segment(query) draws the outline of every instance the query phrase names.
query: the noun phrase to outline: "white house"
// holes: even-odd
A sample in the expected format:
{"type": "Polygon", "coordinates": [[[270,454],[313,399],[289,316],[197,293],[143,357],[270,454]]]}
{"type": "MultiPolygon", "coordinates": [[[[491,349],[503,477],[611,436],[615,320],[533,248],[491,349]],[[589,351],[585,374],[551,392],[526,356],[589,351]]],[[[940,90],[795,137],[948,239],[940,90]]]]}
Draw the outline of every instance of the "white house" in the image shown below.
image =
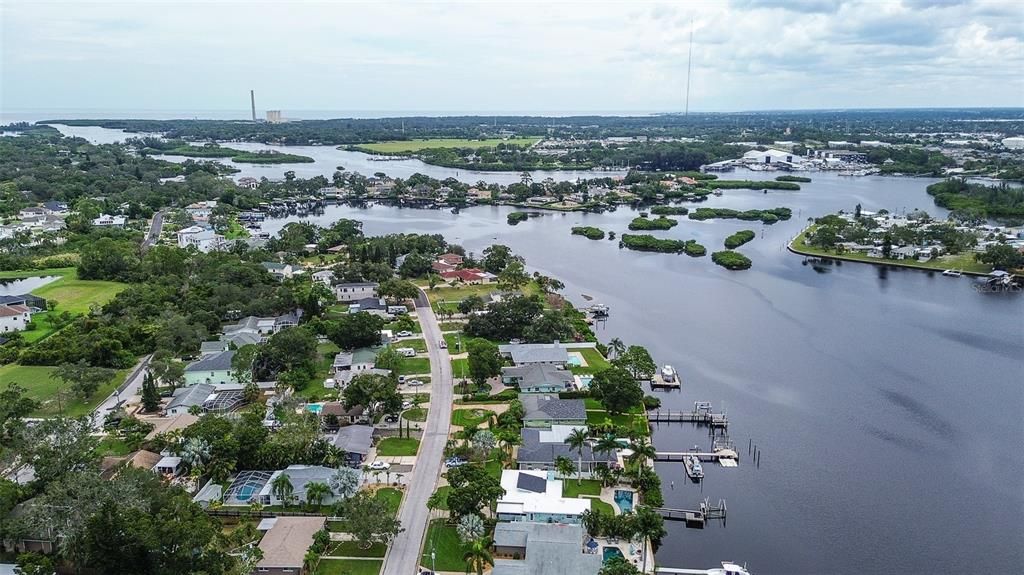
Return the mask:
{"type": "Polygon", "coordinates": [[[194,221],[208,221],[214,208],[218,205],[216,200],[215,200],[197,202],[186,206],[185,211],[191,216],[194,221]]]}
{"type": "Polygon", "coordinates": [[[123,216],[114,216],[106,214],[102,214],[91,222],[93,225],[99,227],[114,227],[123,228],[126,222],[126,218],[123,216]]]}
{"type": "Polygon", "coordinates": [[[31,313],[29,308],[25,305],[11,304],[0,305],[0,333],[19,331],[25,330],[27,324],[30,320],[31,313]]]}
{"type": "Polygon", "coordinates": [[[379,284],[375,282],[357,282],[355,283],[344,283],[333,286],[333,290],[337,300],[340,302],[352,302],[368,298],[373,298],[377,296],[377,289],[379,284]]]}
{"type": "Polygon", "coordinates": [[[591,501],[587,499],[571,498],[562,497],[563,482],[554,478],[554,471],[503,470],[501,478],[501,485],[506,494],[497,501],[497,515],[499,521],[533,521],[543,523],[563,523],[578,524],[584,511],[591,510],[591,501]]]}
{"type": "Polygon", "coordinates": [[[199,251],[205,253],[218,250],[223,248],[225,244],[225,238],[206,227],[195,225],[178,231],[177,234],[178,247],[184,249],[193,246],[199,251]]]}

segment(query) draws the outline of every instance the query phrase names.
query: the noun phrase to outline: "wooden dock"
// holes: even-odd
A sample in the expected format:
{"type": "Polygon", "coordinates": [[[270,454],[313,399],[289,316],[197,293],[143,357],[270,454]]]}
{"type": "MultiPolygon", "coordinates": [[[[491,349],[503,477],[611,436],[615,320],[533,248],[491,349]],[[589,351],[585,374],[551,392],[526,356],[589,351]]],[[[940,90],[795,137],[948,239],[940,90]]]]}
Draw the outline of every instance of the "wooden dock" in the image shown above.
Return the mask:
{"type": "Polygon", "coordinates": [[[725,459],[738,460],[738,454],[732,450],[722,450],[714,452],[696,452],[692,451],[684,452],[666,452],[658,451],[655,455],[655,461],[664,462],[682,462],[686,456],[696,456],[700,462],[717,462],[725,459]]]}
{"type": "Polygon", "coordinates": [[[672,381],[665,381],[661,373],[659,371],[650,381],[650,386],[653,388],[681,388],[681,378],[677,373],[672,381]]]}
{"type": "Polygon", "coordinates": [[[653,510],[666,520],[685,522],[687,527],[692,528],[703,528],[707,521],[714,520],[726,520],[727,512],[727,507],[724,499],[719,500],[718,505],[711,505],[708,497],[701,502],[699,510],[693,510],[670,508],[656,508],[653,510]]]}
{"type": "Polygon", "coordinates": [[[657,410],[659,411],[648,413],[648,420],[652,423],[671,423],[676,422],[693,423],[720,428],[727,428],[729,423],[725,413],[715,413],[708,411],[677,411],[679,412],[657,410]]]}

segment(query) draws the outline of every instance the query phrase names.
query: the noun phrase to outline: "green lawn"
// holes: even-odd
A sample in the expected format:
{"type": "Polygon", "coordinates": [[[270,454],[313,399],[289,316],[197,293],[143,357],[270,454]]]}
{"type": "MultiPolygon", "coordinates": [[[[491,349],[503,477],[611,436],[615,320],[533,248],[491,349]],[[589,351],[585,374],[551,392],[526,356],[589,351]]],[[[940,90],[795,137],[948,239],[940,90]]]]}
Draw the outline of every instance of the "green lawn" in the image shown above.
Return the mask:
{"type": "MultiPolygon", "coordinates": [[[[26,389],[28,397],[41,403],[41,407],[31,415],[38,417],[58,415],[61,411],[56,396],[60,380],[49,377],[55,368],[47,366],[25,366],[14,364],[0,366],[0,388],[10,383],[17,383],[26,389]]],[[[125,369],[117,372],[111,381],[103,385],[91,396],[84,400],[66,393],[67,398],[63,400],[63,414],[74,418],[89,413],[123,381],[131,369],[125,369]]]]}
{"type": "Polygon", "coordinates": [[[466,549],[459,537],[455,526],[447,524],[442,518],[431,521],[426,534],[424,544],[424,551],[421,564],[439,571],[445,571],[464,572],[466,568],[466,563],[463,558],[466,549]],[[431,554],[432,550],[436,553],[434,562],[432,561],[431,554]]]}
{"type": "Polygon", "coordinates": [[[799,234],[792,243],[793,249],[815,255],[852,261],[877,264],[890,264],[930,270],[936,270],[957,269],[968,272],[987,273],[992,271],[992,266],[976,261],[973,253],[966,253],[955,255],[946,255],[924,262],[911,259],[907,260],[897,260],[869,257],[863,253],[855,252],[848,252],[841,254],[837,254],[833,251],[810,245],[804,243],[805,234],[815,227],[813,225],[799,234]]]}
{"type": "Polygon", "coordinates": [[[377,490],[374,495],[375,499],[383,500],[387,505],[388,509],[392,516],[397,515],[403,496],[403,492],[401,490],[389,487],[377,490]]]}
{"type": "Polygon", "coordinates": [[[123,456],[132,452],[131,448],[121,439],[112,435],[108,435],[100,440],[98,448],[101,455],[106,456],[123,456]]]}
{"type": "Polygon", "coordinates": [[[592,512],[597,513],[601,513],[607,515],[615,515],[614,509],[612,505],[606,502],[595,498],[591,500],[591,508],[592,512]]]}
{"type": "Polygon", "coordinates": [[[579,352],[583,357],[587,365],[578,367],[574,366],[570,366],[570,370],[575,374],[581,375],[588,374],[593,374],[609,368],[611,364],[596,348],[584,348],[582,349],[576,349],[571,351],[579,352]]]}
{"type": "Polygon", "coordinates": [[[419,440],[412,438],[405,438],[389,437],[380,441],[377,447],[377,454],[380,456],[409,456],[416,455],[419,445],[419,440]]]}
{"type": "MultiPolygon", "coordinates": [[[[395,331],[402,331],[403,329],[402,322],[394,321],[389,323],[385,324],[383,329],[395,331]]],[[[417,334],[422,333],[422,329],[418,320],[413,320],[413,327],[412,332],[417,334]]],[[[346,312],[348,306],[346,304],[346,312]]]]}
{"type": "MultiPolygon", "coordinates": [[[[94,280],[80,280],[77,276],[77,271],[73,268],[57,268],[61,270],[70,270],[61,274],[62,278],[33,290],[32,294],[44,298],[49,302],[54,302],[57,306],[57,311],[67,311],[73,314],[80,314],[88,312],[92,304],[102,305],[110,301],[117,293],[126,288],[128,284],[118,282],[94,280]]],[[[34,275],[52,275],[52,270],[42,270],[34,275]]]]}
{"type": "Polygon", "coordinates": [[[453,377],[460,379],[464,377],[469,378],[468,358],[451,359],[453,377]]]}
{"type": "Polygon", "coordinates": [[[646,419],[643,415],[635,414],[627,414],[611,415],[604,411],[600,410],[587,410],[587,425],[595,425],[611,421],[610,422],[617,426],[627,428],[631,427],[639,434],[644,436],[649,435],[649,429],[647,425],[646,419]]]}
{"type": "Polygon", "coordinates": [[[325,555],[332,556],[350,557],[371,558],[383,558],[386,552],[387,546],[381,543],[373,543],[369,549],[361,549],[358,542],[354,541],[333,542],[325,555]]]}
{"type": "Polygon", "coordinates": [[[496,138],[479,140],[441,138],[400,141],[389,141],[361,144],[357,147],[372,152],[390,153],[413,152],[425,149],[448,148],[493,148],[502,143],[511,145],[530,146],[537,142],[539,138],[533,137],[531,138],[520,138],[500,139],[496,138]]]}
{"type": "Polygon", "coordinates": [[[404,348],[406,347],[411,348],[418,352],[426,352],[426,344],[424,339],[402,339],[392,343],[392,346],[396,348],[404,348]]]}
{"type": "Polygon", "coordinates": [[[26,270],[0,271],[0,279],[18,279],[31,277],[52,276],[65,276],[73,273],[77,278],[76,268],[72,267],[64,267],[60,268],[48,268],[36,270],[26,270]]]}
{"type": "Polygon", "coordinates": [[[596,496],[600,495],[601,489],[601,483],[597,480],[585,479],[578,485],[576,479],[567,479],[563,481],[563,492],[562,496],[566,498],[577,498],[583,495],[587,495],[596,496]]]}
{"type": "Polygon", "coordinates": [[[302,398],[308,400],[318,400],[323,398],[328,395],[333,395],[337,393],[335,389],[328,389],[323,386],[324,380],[328,377],[334,358],[340,349],[337,345],[331,342],[317,344],[317,351],[320,357],[314,376],[303,389],[295,392],[296,397],[302,398]]]}
{"type": "Polygon", "coordinates": [[[437,488],[435,493],[440,493],[445,494],[441,497],[442,501],[442,505],[437,509],[444,510],[448,510],[447,503],[447,495],[451,492],[452,488],[446,485],[437,488]]]}
{"type": "Polygon", "coordinates": [[[422,422],[426,421],[428,410],[425,408],[412,408],[402,412],[402,418],[414,422],[422,422]]]}
{"type": "Polygon", "coordinates": [[[36,329],[28,330],[21,332],[23,340],[28,343],[33,343],[43,339],[55,332],[47,320],[51,312],[39,312],[32,315],[32,323],[36,325],[36,329]]]}
{"type": "Polygon", "coordinates": [[[476,408],[470,409],[458,409],[452,412],[451,424],[463,427],[467,427],[475,425],[479,425],[487,421],[494,415],[493,411],[476,408]]]}
{"type": "Polygon", "coordinates": [[[501,460],[497,458],[496,453],[492,451],[492,458],[485,462],[484,468],[487,473],[493,477],[500,480],[504,466],[501,460]]]}
{"type": "Polygon", "coordinates": [[[466,323],[460,322],[442,322],[438,325],[443,332],[449,332],[447,331],[456,332],[461,331],[464,327],[466,323]]]}
{"type": "Polygon", "coordinates": [[[431,371],[429,358],[416,358],[403,358],[397,373],[399,375],[429,374],[431,371]]]}
{"type": "Polygon", "coordinates": [[[321,559],[312,575],[379,575],[383,564],[383,560],[351,559],[321,559]]]}

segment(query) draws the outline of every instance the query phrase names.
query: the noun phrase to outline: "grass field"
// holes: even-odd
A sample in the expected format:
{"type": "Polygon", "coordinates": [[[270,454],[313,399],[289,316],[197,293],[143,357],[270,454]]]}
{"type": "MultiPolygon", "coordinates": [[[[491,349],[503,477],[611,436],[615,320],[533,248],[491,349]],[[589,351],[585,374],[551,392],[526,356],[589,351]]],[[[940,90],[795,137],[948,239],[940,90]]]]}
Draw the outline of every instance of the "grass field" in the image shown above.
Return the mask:
{"type": "Polygon", "coordinates": [[[595,411],[587,410],[587,425],[595,425],[610,422],[617,426],[627,428],[632,427],[638,435],[647,436],[650,432],[645,417],[641,415],[625,414],[611,415],[604,411],[595,411]]]}
{"type": "Polygon", "coordinates": [[[454,139],[442,139],[411,140],[405,141],[390,141],[362,144],[357,146],[362,149],[374,152],[388,153],[415,152],[425,149],[448,148],[480,148],[485,147],[492,148],[501,143],[522,146],[530,146],[537,142],[539,138],[486,139],[482,140],[454,139]]]}
{"type": "Polygon", "coordinates": [[[295,396],[306,399],[320,399],[327,395],[332,395],[336,393],[336,390],[325,388],[323,384],[328,375],[333,362],[334,358],[340,349],[337,345],[331,342],[317,344],[317,351],[320,355],[320,360],[316,368],[314,376],[307,385],[301,390],[295,392],[295,396]]]}
{"type": "Polygon", "coordinates": [[[464,572],[466,568],[466,563],[463,558],[466,549],[460,539],[455,526],[447,524],[444,519],[436,519],[431,521],[426,534],[424,545],[424,553],[420,564],[434,568],[438,571],[464,572]],[[436,560],[432,562],[431,553],[432,549],[436,554],[436,560]]]}
{"type": "Polygon", "coordinates": [[[416,422],[422,422],[426,421],[428,410],[425,408],[412,408],[402,412],[402,418],[409,421],[416,422]]]}
{"type": "MultiPolygon", "coordinates": [[[[55,368],[46,366],[24,366],[13,363],[0,367],[0,388],[10,383],[17,383],[26,389],[28,397],[41,403],[41,407],[32,416],[51,416],[60,414],[60,408],[56,396],[60,380],[49,377],[55,368]]],[[[101,386],[92,396],[84,400],[76,396],[67,395],[63,405],[64,415],[75,417],[89,413],[104,399],[111,394],[118,384],[122,383],[130,370],[119,370],[111,381],[101,386]]]]}
{"type": "Polygon", "coordinates": [[[451,359],[452,367],[452,374],[454,378],[462,378],[465,374],[465,377],[469,378],[468,359],[466,358],[451,359]]]}
{"type": "Polygon", "coordinates": [[[477,408],[458,409],[453,411],[450,424],[465,427],[481,424],[489,419],[495,413],[491,411],[477,408]]]}
{"type": "Polygon", "coordinates": [[[380,441],[377,447],[377,455],[382,456],[411,456],[416,455],[419,447],[419,440],[412,438],[405,438],[389,437],[380,441]]]}
{"type": "Polygon", "coordinates": [[[420,358],[403,358],[401,365],[397,371],[397,375],[429,374],[431,371],[429,358],[420,358]]]}
{"type": "Polygon", "coordinates": [[[392,516],[396,516],[403,497],[403,492],[394,488],[383,488],[376,491],[374,495],[375,499],[382,500],[386,503],[389,511],[392,516]]]}
{"type": "Polygon", "coordinates": [[[418,352],[426,352],[426,344],[424,339],[403,339],[392,342],[392,346],[396,348],[411,348],[418,352]]]}
{"type": "Polygon", "coordinates": [[[599,496],[601,491],[601,482],[597,480],[583,479],[581,484],[577,485],[577,480],[573,479],[567,479],[563,481],[563,492],[562,496],[566,498],[577,498],[582,495],[599,496]]]}
{"type": "Polygon", "coordinates": [[[383,558],[386,552],[386,545],[379,543],[373,543],[369,549],[361,549],[358,542],[354,541],[339,541],[331,544],[326,555],[331,556],[369,558],[383,558]]]}
{"type": "MultiPolygon", "coordinates": [[[[32,294],[44,298],[49,302],[55,302],[57,306],[57,311],[67,311],[73,314],[80,314],[88,312],[92,304],[102,305],[110,301],[118,293],[128,285],[118,282],[94,280],[80,280],[77,276],[77,271],[73,268],[57,268],[64,271],[61,278],[32,291],[32,294]]],[[[52,275],[53,270],[42,270],[35,275],[52,275]]]]}
{"type": "Polygon", "coordinates": [[[359,559],[321,559],[312,575],[379,575],[383,564],[383,560],[359,559]]]}

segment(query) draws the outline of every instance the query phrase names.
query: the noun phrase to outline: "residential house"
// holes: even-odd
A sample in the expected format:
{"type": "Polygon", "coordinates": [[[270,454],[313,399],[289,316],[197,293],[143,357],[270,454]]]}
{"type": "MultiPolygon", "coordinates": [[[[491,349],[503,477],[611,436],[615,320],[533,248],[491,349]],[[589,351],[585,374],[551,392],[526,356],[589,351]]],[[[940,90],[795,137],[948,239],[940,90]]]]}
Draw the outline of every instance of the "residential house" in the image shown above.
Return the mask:
{"type": "Polygon", "coordinates": [[[252,189],[257,189],[259,185],[259,181],[255,178],[249,177],[242,177],[238,179],[237,184],[240,187],[252,189]]]}
{"type": "Polygon", "coordinates": [[[333,286],[333,291],[338,302],[347,303],[360,301],[364,299],[377,297],[377,291],[379,284],[375,282],[353,282],[338,284],[333,286]]]}
{"type": "Polygon", "coordinates": [[[198,225],[193,225],[178,231],[176,235],[179,248],[186,249],[191,246],[204,253],[224,249],[226,245],[226,240],[223,236],[214,232],[211,228],[198,225]]]}
{"type": "Polygon", "coordinates": [[[498,523],[495,527],[493,539],[495,557],[491,575],[596,575],[603,567],[603,555],[595,549],[587,549],[584,545],[586,534],[582,526],[557,523],[544,523],[522,521],[511,523],[498,523]]]}
{"type": "Polygon", "coordinates": [[[217,205],[217,200],[210,200],[193,203],[185,207],[185,211],[191,216],[194,221],[204,222],[209,220],[212,214],[212,212],[217,205]]]}
{"type": "Polygon", "coordinates": [[[441,255],[437,257],[437,261],[442,262],[449,265],[456,266],[461,265],[464,261],[464,257],[458,254],[449,252],[441,255]]]}
{"type": "Polygon", "coordinates": [[[489,283],[496,280],[496,276],[476,268],[467,268],[465,269],[457,269],[449,271],[440,272],[440,277],[447,282],[452,284],[457,283],[476,284],[489,283]]]}
{"type": "Polygon", "coordinates": [[[555,461],[560,457],[566,457],[579,466],[581,475],[590,478],[598,467],[609,467],[617,462],[616,452],[595,452],[589,444],[584,446],[581,454],[564,442],[574,429],[586,429],[586,426],[553,425],[549,429],[525,428],[521,430],[521,443],[517,451],[517,465],[520,470],[540,470],[549,471],[555,469],[555,461]]]}
{"type": "Polygon", "coordinates": [[[68,212],[68,206],[65,202],[53,201],[52,200],[43,203],[43,207],[51,214],[59,214],[68,212]]]}
{"type": "Polygon", "coordinates": [[[321,270],[311,274],[311,278],[313,282],[321,283],[329,288],[331,287],[334,279],[334,272],[330,270],[321,270]]]}
{"type": "Polygon", "coordinates": [[[106,214],[102,214],[92,221],[92,225],[98,227],[109,227],[124,228],[127,219],[123,216],[115,216],[106,214]]]}
{"type": "Polygon", "coordinates": [[[524,427],[542,427],[549,428],[554,425],[586,425],[586,411],[583,399],[560,399],[555,396],[548,396],[532,394],[528,394],[520,397],[525,411],[524,420],[524,427]]]}
{"type": "Polygon", "coordinates": [[[333,435],[332,444],[344,453],[345,464],[351,467],[361,467],[372,447],[373,426],[357,424],[342,427],[333,435]]]}
{"type": "Polygon", "coordinates": [[[377,354],[381,351],[382,347],[373,347],[369,348],[359,348],[350,352],[342,351],[337,354],[332,364],[331,372],[336,375],[342,372],[348,371],[358,374],[373,369],[375,365],[377,354]]]}
{"type": "Polygon", "coordinates": [[[339,425],[363,424],[371,422],[365,412],[365,408],[361,405],[355,405],[350,408],[346,408],[343,402],[327,402],[323,404],[320,414],[321,419],[325,419],[332,415],[336,417],[339,425]]]}
{"type": "Polygon", "coordinates": [[[234,349],[204,356],[200,359],[186,366],[184,375],[185,383],[189,386],[201,383],[216,385],[238,384],[238,380],[235,378],[232,367],[232,360],[235,353],[234,349]]]}
{"type": "Polygon", "coordinates": [[[517,366],[532,364],[549,364],[557,366],[566,366],[569,360],[568,353],[566,347],[557,342],[550,344],[507,344],[499,345],[499,353],[504,357],[509,359],[517,366]]]}
{"type": "Polygon", "coordinates": [[[167,456],[163,456],[151,469],[158,474],[167,477],[172,478],[178,476],[184,469],[182,462],[182,458],[178,456],[169,455],[167,456]]]}
{"type": "Polygon", "coordinates": [[[301,266],[284,263],[270,262],[263,262],[262,265],[271,275],[280,280],[287,279],[305,272],[301,266]]]}
{"type": "Polygon", "coordinates": [[[183,430],[195,423],[199,418],[193,414],[183,413],[171,417],[153,418],[146,418],[145,421],[153,425],[153,429],[146,435],[145,440],[150,441],[154,439],[159,433],[169,433],[173,431],[183,430]]]}
{"type": "MultiPolygon", "coordinates": [[[[275,471],[259,493],[259,501],[264,505],[281,505],[287,503],[277,497],[273,492],[273,483],[276,478],[281,475],[287,476],[292,486],[292,502],[307,502],[306,493],[307,486],[312,483],[318,483],[329,484],[331,478],[336,471],[331,468],[314,465],[291,465],[283,470],[275,471]]],[[[328,494],[323,500],[323,504],[330,504],[339,499],[332,494],[328,494]]]]}
{"type": "Polygon", "coordinates": [[[387,306],[385,298],[371,297],[367,297],[357,300],[349,306],[349,313],[355,313],[364,312],[390,319],[390,315],[387,311],[387,306]]]}
{"type": "Polygon", "coordinates": [[[431,265],[432,270],[437,273],[444,273],[453,271],[457,269],[457,266],[440,261],[434,261],[431,265]]]}
{"type": "Polygon", "coordinates": [[[195,406],[202,409],[207,400],[215,395],[215,389],[212,384],[200,383],[187,387],[178,388],[174,392],[172,398],[165,409],[166,416],[175,416],[189,413],[191,408],[195,406]]]}
{"type": "MultiPolygon", "coordinates": [[[[223,327],[224,335],[221,339],[230,339],[234,342],[234,337],[238,334],[249,334],[260,337],[258,341],[263,341],[271,335],[283,329],[297,325],[302,316],[301,309],[275,317],[264,317],[248,316],[235,324],[230,324],[223,327]]],[[[237,347],[241,346],[236,342],[237,347]]]]}
{"type": "Polygon", "coordinates": [[[332,378],[325,380],[324,385],[325,388],[336,388],[343,391],[351,382],[353,378],[359,375],[381,375],[386,376],[391,374],[391,370],[371,367],[370,368],[360,369],[356,371],[350,369],[337,371],[333,374],[332,378]]]}
{"type": "Polygon", "coordinates": [[[587,499],[563,497],[563,485],[561,480],[554,479],[553,472],[518,470],[502,470],[501,485],[506,492],[497,502],[497,517],[499,521],[532,521],[546,523],[563,523],[578,524],[582,514],[591,508],[591,502],[587,499]]]}
{"type": "Polygon", "coordinates": [[[502,384],[517,387],[521,393],[557,393],[572,390],[576,384],[572,372],[557,365],[546,363],[530,363],[521,365],[501,367],[502,384]]]}
{"type": "Polygon", "coordinates": [[[31,321],[31,312],[30,308],[22,304],[2,304],[0,307],[0,333],[23,331],[26,329],[26,325],[31,321]]]}
{"type": "Polygon", "coordinates": [[[263,556],[256,565],[253,575],[303,575],[307,573],[305,566],[305,557],[313,543],[315,534],[326,526],[326,517],[321,516],[299,517],[280,516],[274,519],[273,524],[260,541],[259,548],[263,556]]]}

